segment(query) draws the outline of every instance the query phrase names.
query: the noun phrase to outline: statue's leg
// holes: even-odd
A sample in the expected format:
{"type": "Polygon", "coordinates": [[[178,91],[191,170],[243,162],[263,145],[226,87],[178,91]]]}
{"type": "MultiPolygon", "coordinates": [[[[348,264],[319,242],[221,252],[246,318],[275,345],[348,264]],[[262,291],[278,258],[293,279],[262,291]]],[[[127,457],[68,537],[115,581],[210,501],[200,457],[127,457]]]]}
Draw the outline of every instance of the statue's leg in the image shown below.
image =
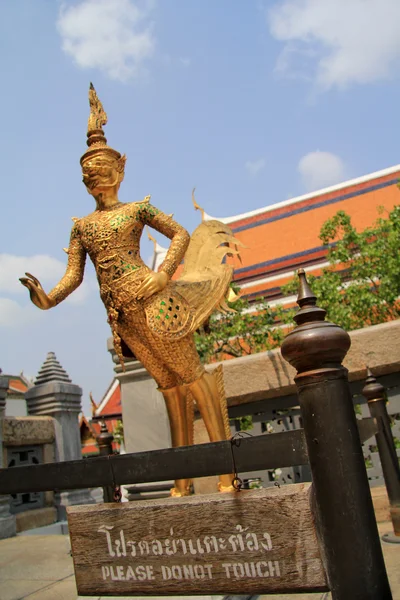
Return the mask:
{"type": "MultiPolygon", "coordinates": [[[[217,383],[215,375],[210,373],[204,373],[198,380],[188,385],[188,387],[195,399],[201,415],[203,419],[211,441],[222,441],[229,438],[221,404],[221,395],[217,383]]],[[[232,481],[234,477],[233,473],[219,476],[219,491],[233,491],[232,481]]]]}
{"type": "MultiPolygon", "coordinates": [[[[204,422],[211,441],[221,441],[229,439],[230,435],[228,416],[223,413],[223,403],[226,402],[223,390],[219,388],[215,374],[206,373],[198,355],[192,334],[180,340],[161,340],[156,338],[156,343],[165,363],[172,369],[190,391],[195,400],[204,422]]],[[[219,491],[232,491],[233,474],[220,475],[219,491]]]]}
{"type": "MultiPolygon", "coordinates": [[[[160,389],[165,400],[171,429],[172,446],[176,447],[189,445],[189,434],[186,409],[186,390],[181,386],[177,386],[166,390],[160,389]]],[[[185,479],[175,480],[175,487],[171,491],[171,496],[185,496],[190,495],[191,480],[185,479]]]]}
{"type": "MultiPolygon", "coordinates": [[[[125,342],[133,353],[154,379],[157,383],[166,403],[170,426],[172,446],[176,447],[191,444],[191,437],[190,433],[193,427],[193,422],[188,424],[188,416],[190,419],[190,411],[188,411],[186,402],[187,390],[177,384],[181,381],[169,366],[165,363],[164,358],[160,353],[159,348],[162,341],[158,340],[158,344],[154,344],[154,339],[148,330],[144,315],[140,315],[138,310],[134,312],[132,321],[128,321],[126,317],[120,328],[120,332],[125,342]]],[[[178,496],[184,496],[190,494],[191,479],[175,480],[175,486],[171,491],[171,495],[178,496]]]]}

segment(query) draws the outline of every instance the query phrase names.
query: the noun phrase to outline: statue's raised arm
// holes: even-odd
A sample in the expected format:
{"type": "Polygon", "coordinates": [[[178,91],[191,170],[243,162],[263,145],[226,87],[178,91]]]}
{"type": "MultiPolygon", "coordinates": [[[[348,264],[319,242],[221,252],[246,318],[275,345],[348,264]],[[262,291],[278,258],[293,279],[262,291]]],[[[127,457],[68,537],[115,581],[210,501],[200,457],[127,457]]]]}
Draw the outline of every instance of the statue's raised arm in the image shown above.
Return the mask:
{"type": "Polygon", "coordinates": [[[26,272],[26,277],[20,279],[21,283],[29,290],[31,301],[39,308],[43,310],[49,309],[57,305],[76,289],[81,283],[83,279],[86,255],[86,253],[80,241],[78,228],[76,222],[72,228],[68,253],[68,264],[65,274],[57,285],[51,290],[49,294],[45,293],[38,279],[32,275],[26,272]]]}

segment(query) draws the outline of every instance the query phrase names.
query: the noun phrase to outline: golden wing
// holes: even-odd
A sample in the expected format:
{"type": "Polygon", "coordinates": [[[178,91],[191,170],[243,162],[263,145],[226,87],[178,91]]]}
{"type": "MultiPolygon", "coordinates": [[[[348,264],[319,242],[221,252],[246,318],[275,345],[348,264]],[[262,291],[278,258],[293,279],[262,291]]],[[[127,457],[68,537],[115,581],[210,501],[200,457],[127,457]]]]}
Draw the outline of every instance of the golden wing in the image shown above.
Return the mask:
{"type": "Polygon", "coordinates": [[[175,282],[176,288],[195,312],[195,317],[192,330],[195,330],[203,324],[213,311],[217,309],[223,312],[230,311],[226,303],[226,297],[229,292],[234,268],[224,262],[225,256],[240,255],[237,246],[244,245],[236,239],[228,226],[216,220],[202,221],[192,235],[190,243],[185,255],[184,266],[181,277],[175,282]]]}

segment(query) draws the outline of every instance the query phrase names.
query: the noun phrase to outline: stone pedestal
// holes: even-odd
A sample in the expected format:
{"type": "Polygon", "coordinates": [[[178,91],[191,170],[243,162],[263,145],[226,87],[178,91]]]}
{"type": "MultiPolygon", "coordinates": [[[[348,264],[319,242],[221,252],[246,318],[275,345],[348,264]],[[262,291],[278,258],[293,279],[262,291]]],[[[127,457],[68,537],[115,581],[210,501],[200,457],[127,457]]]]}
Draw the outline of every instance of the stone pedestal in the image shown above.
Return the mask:
{"type": "MultiPolygon", "coordinates": [[[[63,461],[78,460],[82,458],[78,416],[81,411],[81,399],[82,391],[80,387],[72,383],[66,372],[57,360],[54,353],[50,352],[38,374],[34,386],[27,391],[25,395],[29,415],[44,415],[54,417],[55,435],[56,462],[63,461]]],[[[66,506],[76,504],[89,504],[94,502],[87,489],[63,491],[55,495],[59,521],[66,519],[66,506]]]]}
{"type": "MultiPolygon", "coordinates": [[[[139,361],[127,359],[125,363],[125,373],[117,362],[114,370],[121,387],[121,400],[124,428],[124,446],[127,453],[147,451],[171,447],[171,439],[168,418],[164,400],[161,393],[157,389],[157,384],[139,361]]],[[[115,363],[115,355],[111,338],[108,342],[108,349],[111,353],[115,363]]]]}
{"type": "MultiPolygon", "coordinates": [[[[16,521],[15,516],[10,513],[10,500],[9,496],[0,496],[0,539],[8,538],[16,535],[16,521]]],[[[4,467],[3,462],[3,421],[5,414],[6,397],[8,388],[8,380],[4,377],[0,377],[0,468],[4,467]]]]}
{"type": "MultiPolygon", "coordinates": [[[[108,339],[108,349],[112,356],[115,364],[114,370],[121,387],[121,400],[124,430],[124,446],[127,453],[147,451],[171,447],[171,438],[168,418],[164,400],[161,393],[157,389],[157,384],[140,362],[135,359],[125,359],[125,372],[123,372],[114,351],[112,339],[108,339]]],[[[169,489],[174,486],[173,482],[161,482],[128,487],[130,500],[169,496],[169,489]]]]}

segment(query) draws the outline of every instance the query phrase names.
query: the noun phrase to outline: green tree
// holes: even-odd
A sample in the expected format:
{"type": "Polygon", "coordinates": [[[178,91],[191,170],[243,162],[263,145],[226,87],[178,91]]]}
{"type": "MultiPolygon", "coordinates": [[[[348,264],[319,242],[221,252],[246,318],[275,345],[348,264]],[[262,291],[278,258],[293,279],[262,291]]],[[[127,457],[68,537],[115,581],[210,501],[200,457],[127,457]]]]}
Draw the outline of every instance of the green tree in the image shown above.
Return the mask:
{"type": "MultiPolygon", "coordinates": [[[[318,305],[327,310],[327,318],[347,330],[351,330],[377,324],[400,317],[400,206],[397,206],[383,218],[383,208],[378,209],[381,215],[373,225],[361,231],[356,230],[349,215],[341,210],[323,225],[320,234],[320,239],[329,249],[327,257],[330,265],[324,269],[320,277],[309,276],[309,282],[318,300],[318,305]]],[[[282,288],[285,295],[295,293],[298,285],[296,276],[291,282],[282,288]]],[[[283,316],[284,322],[291,322],[294,311],[288,311],[283,316]]]]}
{"type": "MultiPolygon", "coordinates": [[[[279,310],[271,309],[263,298],[259,299],[252,307],[246,298],[239,297],[235,302],[227,304],[235,311],[223,314],[217,312],[212,315],[202,331],[195,333],[195,343],[202,362],[207,363],[213,360],[223,360],[229,357],[239,357],[271,349],[279,346],[283,338],[282,329],[274,327],[279,314],[279,310]]],[[[238,293],[238,288],[232,285],[234,291],[238,293]]]]}
{"type": "MultiPolygon", "coordinates": [[[[327,318],[347,330],[355,329],[380,323],[400,317],[400,205],[384,216],[384,210],[380,208],[380,216],[374,225],[358,233],[352,223],[350,216],[341,210],[321,227],[320,238],[322,242],[328,249],[329,266],[323,269],[322,276],[316,277],[310,275],[308,279],[321,307],[327,311],[327,318]]],[[[236,312],[225,314],[213,314],[203,331],[196,333],[195,340],[197,348],[203,362],[247,355],[279,347],[285,334],[280,324],[292,325],[296,308],[284,309],[280,306],[271,308],[263,297],[251,306],[247,298],[240,298],[229,306],[236,312]]],[[[284,295],[297,294],[298,280],[295,276],[292,281],[282,288],[284,295]]],[[[232,287],[237,292],[238,288],[232,287]]]]}
{"type": "Polygon", "coordinates": [[[124,429],[123,424],[121,420],[118,420],[116,424],[113,431],[114,440],[120,445],[124,443],[124,429]]]}

